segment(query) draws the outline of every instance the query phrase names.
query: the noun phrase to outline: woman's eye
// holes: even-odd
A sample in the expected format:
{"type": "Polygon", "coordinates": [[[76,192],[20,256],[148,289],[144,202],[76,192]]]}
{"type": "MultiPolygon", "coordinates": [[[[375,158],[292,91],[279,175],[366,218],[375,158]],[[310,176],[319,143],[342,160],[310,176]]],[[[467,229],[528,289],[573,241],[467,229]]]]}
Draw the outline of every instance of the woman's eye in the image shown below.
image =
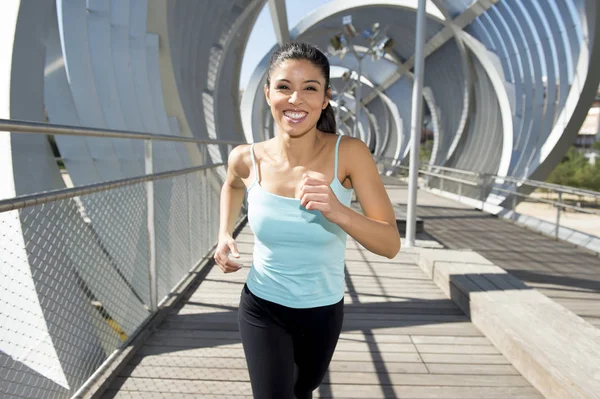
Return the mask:
{"type": "Polygon", "coordinates": [[[288,89],[288,86],[284,85],[280,85],[276,87],[278,88],[276,89],[283,90],[288,89]]]}
{"type": "Polygon", "coordinates": [[[312,86],[309,86],[305,89],[309,90],[316,91],[318,90],[316,88],[312,86]]]}

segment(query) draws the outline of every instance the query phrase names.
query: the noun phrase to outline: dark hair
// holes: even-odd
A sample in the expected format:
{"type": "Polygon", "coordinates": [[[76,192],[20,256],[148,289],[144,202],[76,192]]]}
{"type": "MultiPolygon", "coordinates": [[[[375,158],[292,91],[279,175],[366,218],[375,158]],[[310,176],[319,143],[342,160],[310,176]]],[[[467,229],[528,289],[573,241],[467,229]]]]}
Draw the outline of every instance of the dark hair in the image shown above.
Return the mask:
{"type": "MultiPolygon", "coordinates": [[[[270,76],[273,70],[285,61],[290,59],[299,60],[306,60],[310,62],[316,67],[320,69],[325,79],[325,90],[330,89],[330,65],[326,56],[315,46],[301,42],[288,42],[280,47],[271,57],[267,75],[266,83],[270,86],[270,76]]],[[[326,108],[322,111],[321,115],[317,123],[317,129],[323,132],[337,134],[335,115],[332,107],[329,103],[326,108]]]]}

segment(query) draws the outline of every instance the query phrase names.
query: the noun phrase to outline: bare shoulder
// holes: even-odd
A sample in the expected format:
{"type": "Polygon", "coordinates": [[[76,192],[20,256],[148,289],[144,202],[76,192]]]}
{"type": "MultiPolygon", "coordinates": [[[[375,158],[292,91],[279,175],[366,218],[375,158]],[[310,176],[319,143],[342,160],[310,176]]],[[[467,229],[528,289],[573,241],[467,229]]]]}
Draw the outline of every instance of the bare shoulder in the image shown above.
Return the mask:
{"type": "Polygon", "coordinates": [[[367,146],[361,139],[354,138],[347,136],[343,136],[340,141],[339,150],[340,162],[344,158],[352,161],[347,164],[353,163],[357,161],[368,161],[372,160],[372,155],[369,148],[367,146]]]}
{"type": "Polygon", "coordinates": [[[235,147],[230,153],[228,160],[228,167],[233,173],[236,176],[243,179],[248,178],[251,168],[252,162],[250,150],[250,144],[244,144],[235,147]]]}
{"type": "Polygon", "coordinates": [[[357,182],[366,179],[371,179],[373,171],[375,170],[372,155],[367,145],[362,140],[344,135],[340,140],[338,155],[338,166],[343,177],[338,176],[339,179],[346,188],[356,187],[357,182]]]}

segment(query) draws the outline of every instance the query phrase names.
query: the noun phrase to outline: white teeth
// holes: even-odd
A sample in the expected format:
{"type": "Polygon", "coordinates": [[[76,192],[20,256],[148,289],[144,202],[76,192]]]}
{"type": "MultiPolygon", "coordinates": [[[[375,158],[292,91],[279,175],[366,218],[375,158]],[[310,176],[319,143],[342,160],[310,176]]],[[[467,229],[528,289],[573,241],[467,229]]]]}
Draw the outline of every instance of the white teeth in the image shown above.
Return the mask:
{"type": "Polygon", "coordinates": [[[307,113],[301,112],[285,112],[284,114],[289,117],[293,119],[300,119],[307,115],[307,113]]]}

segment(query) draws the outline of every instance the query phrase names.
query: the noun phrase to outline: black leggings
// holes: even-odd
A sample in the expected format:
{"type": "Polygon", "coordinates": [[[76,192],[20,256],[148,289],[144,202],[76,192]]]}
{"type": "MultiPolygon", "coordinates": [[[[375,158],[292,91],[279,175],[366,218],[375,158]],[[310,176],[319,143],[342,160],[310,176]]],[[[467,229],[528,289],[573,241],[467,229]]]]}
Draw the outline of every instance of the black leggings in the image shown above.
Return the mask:
{"type": "Polygon", "coordinates": [[[251,293],[246,285],[242,290],[238,316],[239,327],[249,372],[254,399],[299,399],[312,398],[312,392],[319,386],[325,375],[334,352],[341,331],[343,318],[343,300],[333,305],[307,309],[298,309],[286,307],[260,298],[251,293]]]}

